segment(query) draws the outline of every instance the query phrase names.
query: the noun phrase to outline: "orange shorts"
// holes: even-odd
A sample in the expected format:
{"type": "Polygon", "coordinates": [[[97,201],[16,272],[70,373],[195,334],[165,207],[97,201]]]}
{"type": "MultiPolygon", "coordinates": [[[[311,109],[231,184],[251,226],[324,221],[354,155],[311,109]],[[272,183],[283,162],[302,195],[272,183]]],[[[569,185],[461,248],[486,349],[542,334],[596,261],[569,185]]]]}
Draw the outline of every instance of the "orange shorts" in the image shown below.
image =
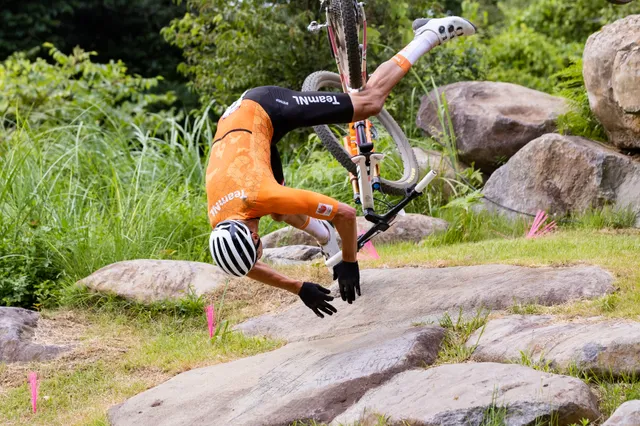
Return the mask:
{"type": "Polygon", "coordinates": [[[301,214],[320,219],[332,220],[338,209],[339,202],[332,198],[309,191],[284,187],[275,180],[271,166],[271,142],[274,132],[270,117],[258,103],[245,99],[235,111],[220,120],[211,150],[206,176],[206,184],[209,220],[213,228],[222,220],[233,219],[248,220],[272,214],[301,214]]]}

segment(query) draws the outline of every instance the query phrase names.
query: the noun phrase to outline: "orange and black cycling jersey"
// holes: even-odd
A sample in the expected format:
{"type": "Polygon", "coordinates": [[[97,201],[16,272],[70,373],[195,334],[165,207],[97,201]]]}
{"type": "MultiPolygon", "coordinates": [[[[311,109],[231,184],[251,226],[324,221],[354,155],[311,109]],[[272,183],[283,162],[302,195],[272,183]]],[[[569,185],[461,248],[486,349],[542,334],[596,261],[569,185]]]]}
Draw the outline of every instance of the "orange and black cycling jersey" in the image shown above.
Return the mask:
{"type": "Polygon", "coordinates": [[[296,128],[322,124],[343,123],[350,122],[353,115],[353,107],[349,95],[317,92],[296,92],[286,89],[271,86],[254,89],[248,92],[228,110],[220,121],[211,151],[206,177],[209,217],[212,226],[225,219],[254,219],[270,214],[302,214],[323,219],[332,219],[338,209],[338,201],[313,192],[281,186],[283,175],[275,143],[288,132],[296,128]],[[279,175],[277,181],[274,172],[279,175]]]}

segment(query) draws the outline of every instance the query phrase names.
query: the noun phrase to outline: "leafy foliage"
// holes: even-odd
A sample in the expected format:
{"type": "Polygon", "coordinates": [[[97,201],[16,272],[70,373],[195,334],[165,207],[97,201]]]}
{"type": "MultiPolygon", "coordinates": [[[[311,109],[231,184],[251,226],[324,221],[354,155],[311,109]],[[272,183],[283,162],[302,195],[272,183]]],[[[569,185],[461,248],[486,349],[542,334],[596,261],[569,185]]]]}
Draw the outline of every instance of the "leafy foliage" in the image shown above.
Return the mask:
{"type": "Polygon", "coordinates": [[[590,108],[588,96],[584,83],[582,68],[582,61],[581,59],[553,76],[557,79],[556,88],[557,94],[567,99],[570,107],[569,111],[558,118],[558,128],[561,133],[585,137],[594,140],[605,141],[607,138],[604,128],[598,121],[590,108]]]}
{"type": "Polygon", "coordinates": [[[184,14],[185,7],[168,0],[56,0],[44,2],[5,0],[0,15],[3,24],[0,30],[0,59],[4,59],[17,51],[27,51],[39,46],[44,42],[49,42],[57,46],[64,52],[70,53],[76,45],[86,50],[99,52],[98,61],[124,60],[134,72],[147,76],[161,74],[172,80],[179,78],[175,71],[180,59],[180,51],[167,45],[159,33],[160,29],[173,19],[184,14]]]}
{"type": "Polygon", "coordinates": [[[205,118],[178,123],[179,117],[167,111],[157,115],[146,110],[157,102],[171,102],[173,95],[150,95],[145,91],[157,84],[157,80],[130,76],[121,62],[93,64],[87,53],[77,50],[69,57],[51,47],[55,64],[51,65],[40,59],[33,62],[20,55],[12,56],[0,66],[0,88],[6,96],[2,105],[0,175],[3,185],[0,191],[0,303],[28,307],[56,299],[62,281],[73,282],[110,263],[131,258],[178,258],[200,259],[206,257],[206,221],[204,193],[204,162],[200,151],[212,138],[211,124],[205,118]]]}
{"type": "Polygon", "coordinates": [[[170,105],[176,97],[171,93],[158,95],[148,93],[149,90],[157,86],[161,78],[144,78],[129,75],[123,61],[112,61],[107,64],[94,64],[90,59],[94,54],[76,48],[71,55],[66,55],[50,44],[46,44],[54,64],[50,64],[43,59],[29,60],[24,53],[16,53],[0,64],[0,91],[4,94],[0,101],[0,114],[6,123],[25,119],[31,125],[69,123],[80,114],[97,122],[110,126],[128,126],[130,121],[138,125],[146,120],[148,125],[157,124],[162,118],[144,114],[148,108],[157,104],[170,105]]]}

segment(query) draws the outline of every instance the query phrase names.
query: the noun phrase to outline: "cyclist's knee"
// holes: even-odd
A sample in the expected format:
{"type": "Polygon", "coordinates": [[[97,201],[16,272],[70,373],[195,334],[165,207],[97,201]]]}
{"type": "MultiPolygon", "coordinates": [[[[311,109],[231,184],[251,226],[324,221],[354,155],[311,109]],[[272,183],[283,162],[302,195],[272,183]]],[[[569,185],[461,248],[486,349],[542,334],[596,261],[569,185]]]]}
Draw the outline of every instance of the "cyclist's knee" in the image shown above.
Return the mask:
{"type": "Polygon", "coordinates": [[[334,220],[341,221],[355,221],[356,219],[357,213],[356,209],[344,203],[340,203],[338,209],[334,218],[334,220]]]}

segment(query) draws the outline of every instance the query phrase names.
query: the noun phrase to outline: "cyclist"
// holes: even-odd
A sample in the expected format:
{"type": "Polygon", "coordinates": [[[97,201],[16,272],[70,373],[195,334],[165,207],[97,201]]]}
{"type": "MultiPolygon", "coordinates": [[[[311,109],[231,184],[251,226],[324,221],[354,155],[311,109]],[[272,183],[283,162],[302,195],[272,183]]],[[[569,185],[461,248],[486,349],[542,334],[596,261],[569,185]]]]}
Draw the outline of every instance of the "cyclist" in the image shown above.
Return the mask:
{"type": "Polygon", "coordinates": [[[321,318],[338,311],[329,302],[333,300],[329,290],[317,284],[300,281],[283,276],[258,260],[262,254],[262,246],[258,231],[258,223],[261,217],[269,215],[276,221],[282,221],[315,236],[327,260],[340,250],[336,238],[336,229],[342,239],[343,261],[334,268],[334,279],[338,279],[341,298],[350,304],[361,294],[357,247],[356,210],[350,206],[318,193],[285,187],[282,168],[276,144],[287,132],[297,128],[324,124],[347,123],[363,120],[380,112],[390,91],[408,72],[410,68],[420,57],[433,48],[457,36],[473,35],[476,28],[467,20],[454,16],[437,19],[420,19],[413,22],[414,40],[390,60],[378,67],[363,90],[349,93],[299,92],[273,86],[256,88],[248,91],[226,111],[220,120],[211,150],[206,176],[206,183],[210,223],[213,228],[210,238],[210,250],[217,265],[232,276],[245,276],[299,295],[302,301],[321,318]]]}

